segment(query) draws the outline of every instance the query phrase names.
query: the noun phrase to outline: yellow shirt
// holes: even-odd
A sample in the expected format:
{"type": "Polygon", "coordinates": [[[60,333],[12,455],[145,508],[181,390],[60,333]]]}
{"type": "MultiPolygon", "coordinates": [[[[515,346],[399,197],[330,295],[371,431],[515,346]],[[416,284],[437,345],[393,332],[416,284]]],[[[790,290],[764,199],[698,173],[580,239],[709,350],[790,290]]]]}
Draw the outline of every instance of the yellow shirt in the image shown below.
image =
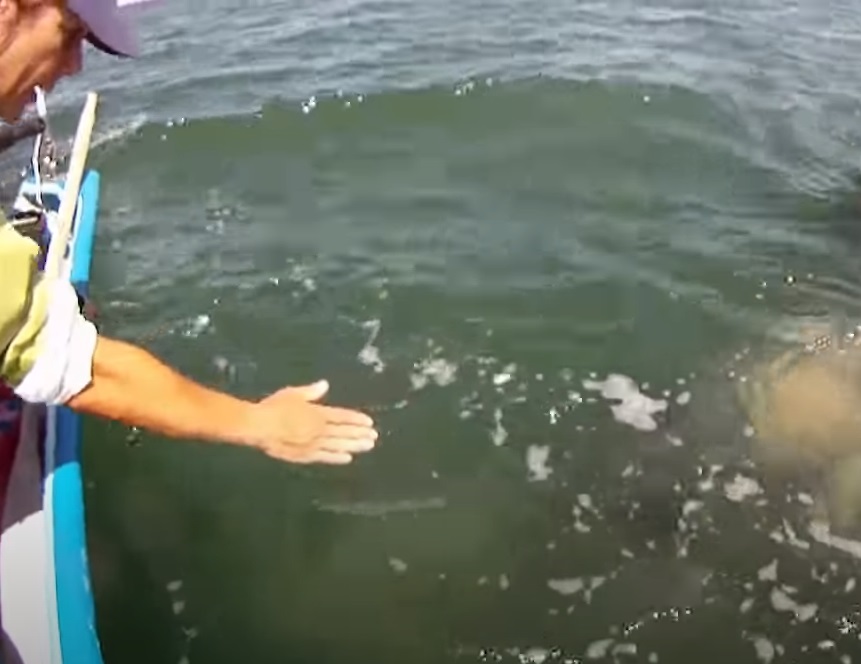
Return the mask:
{"type": "Polygon", "coordinates": [[[38,266],[39,248],[35,242],[19,233],[0,211],[0,380],[26,400],[43,403],[63,403],[89,384],[91,378],[92,356],[95,348],[96,332],[92,324],[85,320],[78,309],[76,294],[68,281],[47,282],[38,266]]]}

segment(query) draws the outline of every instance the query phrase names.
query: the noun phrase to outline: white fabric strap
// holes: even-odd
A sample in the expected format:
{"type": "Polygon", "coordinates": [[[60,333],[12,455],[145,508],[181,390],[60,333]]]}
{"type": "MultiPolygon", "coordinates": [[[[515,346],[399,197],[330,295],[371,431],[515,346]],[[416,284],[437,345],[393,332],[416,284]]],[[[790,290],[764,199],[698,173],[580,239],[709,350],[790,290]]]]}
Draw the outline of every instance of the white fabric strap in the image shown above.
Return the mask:
{"type": "Polygon", "coordinates": [[[37,86],[35,89],[36,97],[37,115],[46,122],[46,127],[45,132],[38,134],[35,139],[32,160],[33,175],[36,183],[36,199],[39,206],[43,205],[42,191],[41,162],[41,150],[44,140],[44,133],[47,132],[47,108],[45,94],[42,88],[37,86]]]}
{"type": "Polygon", "coordinates": [[[89,385],[92,379],[92,367],[97,338],[96,327],[81,315],[76,292],[68,282],[58,280],[47,287],[51,289],[48,315],[39,350],[39,354],[33,366],[14,391],[25,401],[53,405],[64,404],[89,385]]]}

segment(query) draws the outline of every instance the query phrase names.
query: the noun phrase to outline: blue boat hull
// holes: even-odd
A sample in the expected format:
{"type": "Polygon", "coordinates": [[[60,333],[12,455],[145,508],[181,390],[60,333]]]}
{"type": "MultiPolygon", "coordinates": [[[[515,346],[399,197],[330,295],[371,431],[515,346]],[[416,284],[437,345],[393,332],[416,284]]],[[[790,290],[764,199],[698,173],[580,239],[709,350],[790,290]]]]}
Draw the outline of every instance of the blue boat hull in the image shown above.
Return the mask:
{"type": "MultiPolygon", "coordinates": [[[[21,404],[22,426],[10,474],[3,513],[3,528],[0,540],[0,623],[2,627],[3,647],[0,661],[18,664],[102,664],[88,560],[81,455],[81,418],[66,407],[45,407],[21,404]]],[[[80,191],[68,253],[62,273],[82,295],[88,294],[93,250],[99,211],[100,177],[97,171],[86,172],[80,191]]],[[[58,211],[63,182],[43,183],[43,198],[47,209],[58,211]]],[[[32,195],[36,186],[31,179],[21,184],[20,195],[32,195]]]]}

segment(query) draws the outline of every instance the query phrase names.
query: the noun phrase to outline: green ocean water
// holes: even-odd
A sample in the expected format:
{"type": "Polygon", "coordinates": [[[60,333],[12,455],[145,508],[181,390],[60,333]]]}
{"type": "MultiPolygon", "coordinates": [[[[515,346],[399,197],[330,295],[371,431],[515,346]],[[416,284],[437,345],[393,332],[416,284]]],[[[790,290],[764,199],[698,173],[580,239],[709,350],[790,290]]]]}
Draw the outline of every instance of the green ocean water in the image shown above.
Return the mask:
{"type": "Polygon", "coordinates": [[[130,64],[89,55],[87,74],[56,92],[57,126],[70,128],[88,87],[104,95],[92,164],[103,172],[103,196],[93,284],[105,332],[141,342],[189,376],[249,397],[324,377],[332,383],[331,401],[371,410],[382,432],[380,448],[345,469],[292,467],[243,450],[159,438],[93,419],[85,423],[88,533],[100,635],[107,662],[631,662],[850,662],[861,657],[852,549],[817,537],[807,489],[777,481],[751,458],[748,422],[732,395],[748,363],[784,350],[804,323],[855,325],[859,317],[858,145],[861,138],[861,11],[850,2],[451,2],[363,1],[304,4],[262,0],[250,3],[171,3],[142,16],[147,57],[130,64]]]}

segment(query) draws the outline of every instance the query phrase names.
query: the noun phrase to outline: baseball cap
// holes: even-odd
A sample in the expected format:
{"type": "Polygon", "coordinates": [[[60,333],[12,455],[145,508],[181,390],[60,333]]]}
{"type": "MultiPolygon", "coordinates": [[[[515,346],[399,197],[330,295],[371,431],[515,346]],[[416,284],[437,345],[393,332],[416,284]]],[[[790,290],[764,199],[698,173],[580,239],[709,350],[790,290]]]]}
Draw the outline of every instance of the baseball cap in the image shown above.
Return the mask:
{"type": "Polygon", "coordinates": [[[75,14],[91,29],[87,39],[94,47],[108,54],[123,57],[137,57],[141,52],[135,28],[127,12],[128,6],[143,4],[152,0],[67,0],[68,9],[75,14]]]}

